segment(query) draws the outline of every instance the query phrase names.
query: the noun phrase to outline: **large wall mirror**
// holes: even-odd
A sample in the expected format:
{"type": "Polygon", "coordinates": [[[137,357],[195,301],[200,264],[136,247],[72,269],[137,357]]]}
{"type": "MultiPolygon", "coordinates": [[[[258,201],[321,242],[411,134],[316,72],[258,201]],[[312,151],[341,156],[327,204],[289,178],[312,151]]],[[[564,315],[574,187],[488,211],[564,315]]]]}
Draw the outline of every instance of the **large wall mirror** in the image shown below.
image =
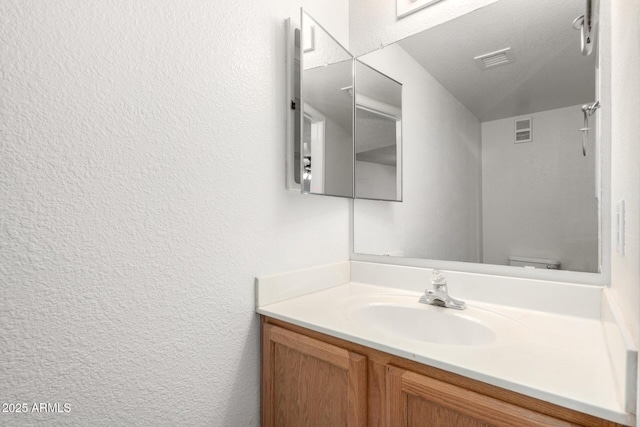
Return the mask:
{"type": "Polygon", "coordinates": [[[359,57],[358,60],[403,83],[402,118],[404,165],[403,204],[381,204],[366,200],[354,200],[353,234],[355,259],[359,254],[507,266],[513,272],[524,267],[590,273],[600,273],[600,141],[596,140],[599,112],[583,109],[596,103],[598,43],[589,56],[581,52],[580,32],[571,26],[575,19],[585,13],[585,0],[501,0],[359,57]]]}

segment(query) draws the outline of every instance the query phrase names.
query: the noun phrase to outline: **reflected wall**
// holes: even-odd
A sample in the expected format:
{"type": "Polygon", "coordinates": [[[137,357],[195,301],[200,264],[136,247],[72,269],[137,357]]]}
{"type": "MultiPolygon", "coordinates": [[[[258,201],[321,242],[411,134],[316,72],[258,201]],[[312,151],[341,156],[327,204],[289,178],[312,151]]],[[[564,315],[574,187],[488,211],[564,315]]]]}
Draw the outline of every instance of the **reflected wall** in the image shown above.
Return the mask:
{"type": "Polygon", "coordinates": [[[354,201],[354,253],[360,254],[386,255],[435,260],[509,265],[510,257],[555,262],[564,270],[598,273],[600,268],[598,214],[600,189],[597,183],[599,146],[596,142],[598,116],[591,120],[587,156],[582,156],[582,105],[596,101],[595,55],[581,56],[579,35],[569,24],[583,11],[584,1],[570,0],[561,3],[550,1],[500,0],[488,6],[358,58],[404,84],[403,123],[404,179],[403,204],[398,206],[382,206],[363,200],[354,201]],[[487,66],[476,59],[486,53],[503,49],[510,50],[509,60],[495,67],[487,66]],[[516,126],[523,119],[533,120],[532,138],[517,139],[516,126]],[[532,44],[529,29],[544,24],[547,31],[532,44]]]}
{"type": "Polygon", "coordinates": [[[353,84],[353,57],[309,15],[302,11],[301,43],[302,59],[301,111],[302,117],[300,164],[302,168],[302,191],[308,193],[347,197],[353,197],[354,154],[353,137],[353,99],[348,90],[353,84]]]}

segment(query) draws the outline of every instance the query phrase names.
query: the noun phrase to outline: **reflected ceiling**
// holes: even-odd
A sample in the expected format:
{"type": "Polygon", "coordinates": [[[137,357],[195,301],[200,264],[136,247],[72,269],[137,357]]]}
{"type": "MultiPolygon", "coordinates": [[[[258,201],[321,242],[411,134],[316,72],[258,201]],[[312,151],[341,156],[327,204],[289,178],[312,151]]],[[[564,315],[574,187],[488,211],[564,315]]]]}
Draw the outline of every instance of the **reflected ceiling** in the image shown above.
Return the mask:
{"type": "Polygon", "coordinates": [[[582,56],[579,49],[579,32],[572,28],[571,23],[578,16],[584,13],[584,1],[534,0],[501,0],[493,4],[403,40],[398,43],[481,121],[486,121],[528,114],[590,102],[595,99],[595,79],[593,71],[597,54],[586,57],[582,56]],[[515,59],[513,63],[482,70],[475,61],[474,57],[498,50],[511,47],[515,59]]]}

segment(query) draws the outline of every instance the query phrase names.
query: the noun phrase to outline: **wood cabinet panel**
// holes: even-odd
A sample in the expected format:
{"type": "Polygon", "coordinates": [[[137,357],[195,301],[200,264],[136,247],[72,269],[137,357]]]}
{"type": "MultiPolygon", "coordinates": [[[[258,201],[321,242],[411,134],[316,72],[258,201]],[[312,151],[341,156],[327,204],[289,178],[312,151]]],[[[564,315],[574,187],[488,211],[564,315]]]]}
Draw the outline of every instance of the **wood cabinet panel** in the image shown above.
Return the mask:
{"type": "Polygon", "coordinates": [[[383,427],[387,425],[387,419],[386,412],[387,408],[386,395],[386,388],[385,379],[387,365],[370,359],[369,358],[368,369],[368,427],[383,427]]]}
{"type": "Polygon", "coordinates": [[[407,425],[418,427],[428,426],[432,427],[437,426],[476,427],[491,427],[490,425],[467,416],[461,413],[414,396],[409,395],[407,398],[407,425]]]}
{"type": "Polygon", "coordinates": [[[366,357],[308,337],[271,325],[264,325],[263,334],[263,364],[262,417],[264,426],[294,427],[309,426],[366,426],[367,384],[367,374],[366,357]]]}
{"type": "Polygon", "coordinates": [[[561,420],[504,402],[497,399],[468,390],[413,372],[391,366],[387,370],[387,398],[389,402],[390,426],[408,426],[417,427],[428,426],[451,427],[463,426],[476,427],[492,426],[499,427],[566,427],[576,425],[561,420]]]}
{"type": "Polygon", "coordinates": [[[421,427],[551,426],[623,427],[615,423],[449,372],[274,319],[265,317],[263,321],[262,380],[262,426],[355,426],[388,427],[404,426],[421,427]]]}

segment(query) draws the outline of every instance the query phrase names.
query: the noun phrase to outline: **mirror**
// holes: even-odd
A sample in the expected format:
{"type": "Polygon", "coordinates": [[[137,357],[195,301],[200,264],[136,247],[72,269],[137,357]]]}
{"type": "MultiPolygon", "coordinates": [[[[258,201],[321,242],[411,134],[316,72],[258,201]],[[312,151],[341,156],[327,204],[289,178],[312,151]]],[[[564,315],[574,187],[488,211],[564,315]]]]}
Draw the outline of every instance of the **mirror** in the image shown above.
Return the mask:
{"type": "Polygon", "coordinates": [[[360,199],[354,201],[353,233],[355,253],[460,262],[598,273],[600,268],[599,245],[599,144],[595,139],[599,114],[590,118],[586,157],[582,153],[583,105],[596,102],[596,77],[597,39],[593,55],[582,56],[579,33],[572,28],[573,19],[585,13],[585,0],[499,0],[493,3],[358,58],[362,62],[403,83],[402,112],[404,164],[403,204],[382,204],[360,199]]]}
{"type": "Polygon", "coordinates": [[[300,43],[302,62],[300,105],[300,157],[301,173],[298,179],[304,193],[318,194],[347,197],[353,197],[354,155],[353,136],[353,100],[349,91],[353,84],[353,56],[344,48],[311,17],[303,10],[300,43]]]}
{"type": "Polygon", "coordinates": [[[291,101],[287,118],[287,189],[301,189],[303,193],[378,200],[402,201],[402,102],[402,85],[368,65],[359,62],[308,14],[301,9],[301,29],[294,29],[290,19],[286,21],[287,33],[287,96],[291,101]]]}
{"type": "Polygon", "coordinates": [[[402,201],[402,164],[401,160],[402,130],[402,84],[392,79],[360,61],[355,61],[356,87],[355,146],[356,155],[355,170],[355,197],[376,200],[402,201]]]}

